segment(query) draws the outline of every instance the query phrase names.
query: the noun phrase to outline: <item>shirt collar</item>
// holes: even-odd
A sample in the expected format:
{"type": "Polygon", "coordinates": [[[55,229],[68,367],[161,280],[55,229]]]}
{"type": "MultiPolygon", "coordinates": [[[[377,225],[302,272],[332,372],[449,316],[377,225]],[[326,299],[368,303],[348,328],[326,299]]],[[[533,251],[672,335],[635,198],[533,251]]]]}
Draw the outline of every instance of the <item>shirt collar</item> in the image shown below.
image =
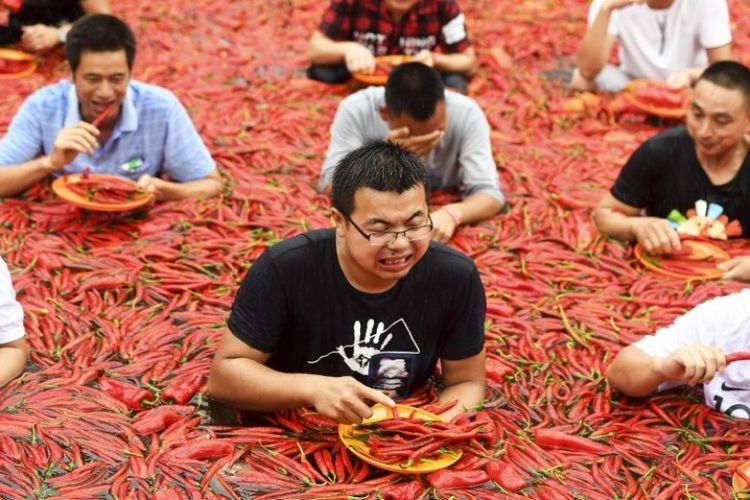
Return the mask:
{"type": "MultiPolygon", "coordinates": [[[[128,85],[122,107],[122,112],[113,132],[113,136],[118,136],[123,132],[132,132],[138,129],[138,117],[134,103],[132,88],[132,83],[128,85]]],[[[79,108],[79,103],[76,92],[75,85],[71,83],[68,89],[68,106],[64,124],[64,128],[74,125],[82,120],[79,108]]]]}

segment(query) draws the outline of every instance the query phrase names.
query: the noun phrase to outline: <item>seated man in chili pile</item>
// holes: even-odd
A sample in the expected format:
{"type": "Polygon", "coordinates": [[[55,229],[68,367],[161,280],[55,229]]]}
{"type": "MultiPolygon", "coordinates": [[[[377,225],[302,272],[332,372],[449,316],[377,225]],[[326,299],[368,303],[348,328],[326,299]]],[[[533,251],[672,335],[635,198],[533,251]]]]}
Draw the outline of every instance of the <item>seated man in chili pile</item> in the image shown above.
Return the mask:
{"type": "Polygon", "coordinates": [[[589,26],[577,52],[578,69],[574,73],[571,86],[578,89],[610,91],[615,92],[623,89],[629,80],[639,78],[664,81],[675,87],[686,87],[696,80],[707,64],[730,58],[732,37],[726,0],[594,0],[590,7],[588,19],[589,26]],[[607,64],[615,40],[619,43],[620,67],[607,64]]]}
{"type": "Polygon", "coordinates": [[[454,0],[332,0],[318,30],[313,33],[308,46],[308,56],[312,65],[308,70],[309,77],[329,83],[341,82],[350,78],[350,71],[371,74],[376,70],[375,57],[400,54],[413,56],[413,60],[435,67],[440,72],[448,86],[464,92],[468,85],[468,77],[476,70],[477,60],[468,38],[463,15],[454,0]]]}
{"type": "Polygon", "coordinates": [[[657,389],[666,389],[683,384],[703,383],[705,403],[710,407],[738,418],[750,418],[750,361],[731,361],[731,354],[750,350],[748,335],[750,331],[750,289],[739,293],[717,298],[697,306],[668,327],[660,330],[623,349],[616,357],[606,374],[611,385],[629,396],[642,397],[657,389]]]}
{"type": "Polygon", "coordinates": [[[448,241],[461,223],[470,223],[488,219],[496,215],[505,202],[499,186],[499,179],[491,148],[489,125],[481,109],[472,99],[446,89],[437,71],[420,63],[409,63],[398,66],[389,76],[386,87],[370,87],[347,97],[339,106],[331,128],[331,140],[321,173],[320,190],[328,190],[338,161],[346,154],[370,140],[383,138],[399,144],[423,159],[430,176],[430,189],[460,191],[463,199],[459,202],[446,205],[432,214],[435,230],[431,236],[441,242],[448,241]]]}
{"type": "MultiPolygon", "coordinates": [[[[687,117],[687,125],[665,131],[648,140],[635,151],[621,171],[610,192],[605,195],[592,215],[599,230],[613,237],[638,241],[649,254],[664,254],[681,249],[680,233],[717,238],[732,236],[747,236],[750,229],[750,165],[748,134],[750,130],[750,70],[738,62],[724,61],[712,65],[704,71],[695,86],[687,117]]],[[[750,265],[743,259],[736,259],[722,265],[729,270],[725,278],[750,280],[750,265]]]]}
{"type": "Polygon", "coordinates": [[[11,123],[7,133],[0,141],[0,196],[11,196],[21,192],[50,174],[77,173],[89,169],[93,172],[123,176],[137,181],[141,188],[162,200],[178,199],[196,196],[212,196],[220,191],[222,183],[214,162],[183,107],[172,93],[165,89],[130,80],[136,46],[134,35],[127,25],[115,17],[101,14],[84,17],[75,23],[68,35],[65,49],[71,78],[38,90],[25,101],[11,123]]]}
{"type": "Polygon", "coordinates": [[[332,197],[335,228],[312,231],[272,246],[252,265],[236,297],[223,339],[214,358],[208,383],[209,392],[218,399],[244,409],[265,412],[311,405],[323,415],[352,424],[372,415],[371,403],[393,404],[393,399],[404,397],[428,381],[440,360],[444,388],[439,401],[446,403],[457,400],[457,405],[446,414],[448,418],[482,401],[485,391],[484,315],[485,301],[483,286],[473,262],[465,255],[428,239],[433,226],[428,207],[427,173],[418,158],[396,145],[379,141],[354,150],[340,161],[333,178],[332,197]]]}
{"type": "Polygon", "coordinates": [[[0,257],[0,387],[4,385],[18,374],[23,368],[28,357],[29,350],[25,335],[23,323],[23,312],[21,306],[17,301],[8,269],[4,260],[0,257]]]}

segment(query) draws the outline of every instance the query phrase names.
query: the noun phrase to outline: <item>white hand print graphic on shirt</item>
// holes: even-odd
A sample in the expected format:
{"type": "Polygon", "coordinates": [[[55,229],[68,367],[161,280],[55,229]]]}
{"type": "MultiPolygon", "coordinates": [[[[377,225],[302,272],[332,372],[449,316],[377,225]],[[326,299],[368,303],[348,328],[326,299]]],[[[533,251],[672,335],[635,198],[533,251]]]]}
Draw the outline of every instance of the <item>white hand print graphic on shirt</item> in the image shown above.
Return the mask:
{"type": "Polygon", "coordinates": [[[375,320],[370,319],[366,322],[364,332],[362,330],[362,323],[358,320],[353,323],[353,340],[352,344],[336,346],[336,349],[307,363],[314,364],[324,358],[333,354],[339,354],[350,369],[354,372],[367,376],[371,359],[375,356],[382,353],[403,354],[418,354],[420,351],[408,327],[403,319],[399,319],[386,328],[383,322],[378,322],[376,327],[375,320]],[[390,346],[390,350],[385,349],[390,346]]]}

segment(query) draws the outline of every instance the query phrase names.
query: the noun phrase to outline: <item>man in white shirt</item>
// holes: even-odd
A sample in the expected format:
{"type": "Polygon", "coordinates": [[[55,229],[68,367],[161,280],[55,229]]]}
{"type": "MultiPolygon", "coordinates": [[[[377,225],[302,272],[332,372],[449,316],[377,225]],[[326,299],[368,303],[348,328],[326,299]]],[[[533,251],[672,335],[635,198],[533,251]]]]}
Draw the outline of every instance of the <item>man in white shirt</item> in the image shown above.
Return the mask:
{"type": "Polygon", "coordinates": [[[4,261],[0,257],[0,387],[20,373],[28,357],[29,349],[25,337],[23,322],[23,312],[20,304],[16,301],[15,294],[7,267],[4,261]]]}
{"type": "Polygon", "coordinates": [[[750,351],[750,288],[738,293],[713,299],[697,306],[670,325],[621,350],[606,373],[609,383],[615,388],[630,396],[642,397],[655,390],[663,390],[684,384],[704,383],[704,400],[709,407],[737,418],[750,418],[750,361],[738,361],[726,364],[726,355],[736,352],[750,351]]]}
{"type": "Polygon", "coordinates": [[[582,90],[621,91],[630,79],[641,78],[664,81],[675,87],[686,87],[696,80],[706,65],[717,61],[730,59],[732,37],[726,0],[593,0],[589,11],[587,31],[577,51],[577,68],[572,78],[571,87],[582,90]],[[615,40],[619,43],[620,67],[607,64],[615,40]]]}

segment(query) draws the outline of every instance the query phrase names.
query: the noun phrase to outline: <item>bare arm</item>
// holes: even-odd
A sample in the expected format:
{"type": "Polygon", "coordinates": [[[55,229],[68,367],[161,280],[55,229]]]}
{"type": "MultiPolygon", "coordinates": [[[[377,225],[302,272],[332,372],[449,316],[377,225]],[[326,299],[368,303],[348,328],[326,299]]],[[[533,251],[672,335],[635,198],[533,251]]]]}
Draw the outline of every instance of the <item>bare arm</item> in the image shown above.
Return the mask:
{"type": "Polygon", "coordinates": [[[76,158],[78,154],[82,152],[92,154],[98,145],[96,139],[99,134],[99,130],[91,124],[84,122],[79,122],[78,124],[62,129],[57,136],[51,153],[46,156],[20,164],[0,167],[0,197],[13,196],[25,190],[51,173],[60,170],[76,158]]]}
{"type": "Polygon", "coordinates": [[[471,407],[477,405],[484,399],[486,387],[485,370],[485,353],[484,348],[479,354],[465,359],[453,361],[442,359],[441,364],[445,388],[440,395],[439,403],[448,403],[454,400],[458,400],[456,406],[444,414],[444,418],[449,419],[471,407]]]}
{"type": "Polygon", "coordinates": [[[678,381],[689,384],[701,382],[708,383],[712,379],[716,372],[724,369],[726,365],[725,357],[722,351],[715,347],[696,344],[679,349],[666,358],[651,356],[634,346],[629,346],[620,351],[607,371],[607,378],[612,387],[630,396],[637,397],[645,396],[653,391],[661,384],[668,381],[678,381]]]}
{"type": "Polygon", "coordinates": [[[353,41],[334,41],[317,30],[314,31],[308,44],[307,53],[308,58],[311,64],[336,64],[345,63],[349,72],[357,72],[372,73],[375,68],[375,59],[371,52],[365,47],[353,41]]]}
{"type": "Polygon", "coordinates": [[[0,167],[0,197],[7,197],[17,195],[43,179],[48,175],[56,170],[51,166],[49,157],[42,157],[31,161],[16,165],[5,167],[0,167]]]}
{"type": "Polygon", "coordinates": [[[370,388],[350,377],[335,377],[298,373],[283,373],[264,366],[271,355],[250,347],[227,330],[215,355],[208,380],[208,390],[216,398],[241,408],[256,411],[273,411],[312,405],[319,413],[344,423],[357,423],[373,414],[368,402],[381,403],[391,407],[394,402],[380,391],[370,388]]]}
{"type": "Polygon", "coordinates": [[[0,344],[0,388],[4,385],[18,375],[22,370],[28,357],[29,351],[28,343],[24,337],[15,341],[3,344],[0,344]]]}
{"type": "MultiPolygon", "coordinates": [[[[21,43],[26,49],[33,51],[41,51],[49,49],[60,43],[60,37],[67,34],[72,27],[72,23],[66,23],[59,26],[50,26],[43,24],[36,24],[23,27],[23,31],[21,43]]],[[[108,0],[81,0],[80,5],[85,14],[110,14],[110,9],[108,0]]]]}
{"type": "Polygon", "coordinates": [[[440,72],[445,72],[461,73],[470,76],[478,69],[478,63],[475,51],[472,47],[463,52],[446,54],[447,53],[433,52],[426,50],[422,50],[414,56],[414,60],[428,65],[433,67],[440,72]]]}
{"type": "Polygon", "coordinates": [[[616,199],[609,191],[602,199],[594,210],[592,215],[598,230],[605,234],[621,240],[632,241],[638,241],[648,253],[654,254],[661,253],[667,253],[681,248],[679,236],[666,219],[651,217],[639,216],[641,209],[623,203],[616,199]]]}
{"type": "Polygon", "coordinates": [[[489,219],[497,214],[502,207],[499,201],[494,197],[486,193],[481,192],[469,196],[460,202],[447,205],[433,212],[432,217],[435,228],[433,232],[433,239],[444,242],[449,241],[455,231],[460,224],[468,224],[489,219]]]}
{"type": "Polygon", "coordinates": [[[580,45],[576,53],[576,63],[582,77],[588,80],[593,80],[599,73],[606,64],[614,42],[614,37],[608,33],[608,29],[612,11],[626,4],[632,3],[626,0],[604,1],[593,22],[588,28],[580,45]]]}
{"type": "MultiPolygon", "coordinates": [[[[686,88],[696,82],[707,66],[701,66],[690,68],[672,73],[667,79],[667,83],[676,88],[686,88]]],[[[706,49],[709,65],[719,61],[732,59],[732,42],[720,47],[706,49]]]]}
{"type": "Polygon", "coordinates": [[[216,168],[211,173],[201,179],[181,183],[168,181],[148,175],[143,175],[138,181],[139,186],[147,192],[153,193],[158,201],[166,201],[179,200],[189,198],[208,198],[214,196],[220,192],[223,186],[223,181],[220,174],[216,168]]]}

